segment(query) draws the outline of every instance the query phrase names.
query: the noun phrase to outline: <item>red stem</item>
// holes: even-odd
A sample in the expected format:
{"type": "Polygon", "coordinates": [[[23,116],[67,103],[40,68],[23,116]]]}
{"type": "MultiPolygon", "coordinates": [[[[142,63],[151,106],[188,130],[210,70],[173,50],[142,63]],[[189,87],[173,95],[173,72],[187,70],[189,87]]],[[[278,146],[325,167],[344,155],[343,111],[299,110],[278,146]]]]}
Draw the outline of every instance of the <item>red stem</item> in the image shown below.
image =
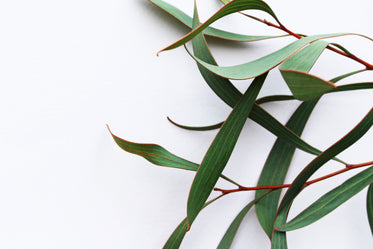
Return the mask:
{"type": "MultiPolygon", "coordinates": [[[[235,189],[226,189],[214,188],[215,191],[219,191],[224,195],[236,192],[245,191],[259,190],[266,189],[274,190],[283,188],[287,188],[291,186],[291,184],[283,184],[281,185],[262,186],[252,187],[246,187],[240,186],[239,188],[235,189]]],[[[308,186],[315,183],[329,178],[340,174],[348,171],[352,169],[354,169],[371,165],[373,165],[373,161],[368,162],[359,164],[347,164],[345,168],[341,170],[332,173],[315,179],[307,182],[306,181],[305,186],[308,186]]]]}

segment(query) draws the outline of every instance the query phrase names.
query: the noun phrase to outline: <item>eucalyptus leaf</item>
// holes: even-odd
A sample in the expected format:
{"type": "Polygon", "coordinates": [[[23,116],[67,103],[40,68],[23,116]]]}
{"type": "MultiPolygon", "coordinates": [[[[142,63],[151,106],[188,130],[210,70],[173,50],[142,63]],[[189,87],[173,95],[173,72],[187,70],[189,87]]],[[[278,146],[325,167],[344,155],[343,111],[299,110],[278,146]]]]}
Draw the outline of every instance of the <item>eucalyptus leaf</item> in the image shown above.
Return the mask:
{"type": "Polygon", "coordinates": [[[221,128],[213,141],[204,157],[193,181],[189,195],[187,207],[188,225],[191,226],[213,189],[219,177],[226,165],[249,113],[262,86],[267,75],[265,74],[255,79],[237,104],[233,109],[231,113],[221,128]]]}
{"type": "Polygon", "coordinates": [[[188,130],[201,131],[206,131],[211,130],[218,129],[222,126],[224,122],[221,122],[213,125],[205,126],[188,126],[177,123],[171,119],[172,118],[167,117],[170,122],[176,126],[180,128],[188,130]]]}
{"type": "MultiPolygon", "coordinates": [[[[175,229],[163,247],[163,249],[178,249],[180,246],[188,230],[188,221],[185,217],[175,229]]],[[[203,209],[217,200],[222,196],[219,196],[209,201],[204,204],[202,209],[203,209]]]]}
{"type": "Polygon", "coordinates": [[[156,144],[152,144],[136,143],[123,139],[113,134],[109,129],[112,136],[119,147],[128,152],[141,156],[152,163],[156,165],[170,167],[178,168],[188,170],[195,171],[198,169],[199,165],[179,157],[171,153],[162,147],[156,144]]]}
{"type": "Polygon", "coordinates": [[[201,24],[196,28],[179,40],[158,52],[158,54],[163,51],[173,49],[178,47],[184,44],[192,39],[200,33],[211,24],[221,18],[230,14],[244,10],[252,9],[256,10],[260,10],[266,12],[276,19],[279,22],[275,14],[271,9],[264,1],[260,0],[234,0],[225,5],[212,16],[205,22],[201,24]]]}
{"type": "Polygon", "coordinates": [[[229,249],[231,246],[234,238],[238,230],[238,229],[244,218],[253,205],[263,198],[265,196],[271,192],[271,191],[266,190],[263,194],[252,201],[245,206],[239,213],[232,222],[221,240],[217,248],[218,249],[229,249]]]}
{"type": "MultiPolygon", "coordinates": [[[[153,164],[161,166],[177,168],[186,170],[197,171],[199,167],[199,165],[195,163],[189,161],[175,155],[171,153],[164,148],[158,145],[154,144],[150,144],[136,143],[120,138],[112,133],[109,128],[109,131],[117,145],[121,148],[126,151],[140,156],[144,158],[153,164]]],[[[232,184],[239,186],[239,184],[227,177],[223,175],[219,176],[232,184]]]]}
{"type": "MultiPolygon", "coordinates": [[[[271,150],[262,170],[257,186],[264,186],[279,185],[283,184],[295,151],[295,147],[290,144],[285,140],[281,139],[277,139],[271,150]]],[[[276,217],[277,209],[281,191],[276,191],[266,196],[255,205],[258,219],[266,234],[271,238],[276,217]]],[[[306,102],[303,102],[297,109],[287,123],[286,126],[296,134],[300,136],[312,112],[318,101],[318,99],[306,102]]],[[[258,197],[263,194],[266,190],[256,190],[256,196],[258,197]]]]}
{"type": "MultiPolygon", "coordinates": [[[[245,42],[257,41],[261,40],[282,37],[289,35],[273,36],[254,36],[234,33],[211,27],[208,27],[202,32],[206,35],[227,40],[245,42]]],[[[169,14],[189,28],[192,28],[192,17],[186,14],[182,11],[174,6],[164,1],[160,0],[148,0],[152,3],[161,9],[169,14]]]]}
{"type": "Polygon", "coordinates": [[[323,39],[336,37],[350,34],[348,33],[335,33],[333,34],[327,34],[317,35],[305,37],[293,42],[286,46],[270,54],[255,60],[246,63],[233,66],[218,66],[211,64],[192,54],[187,50],[193,59],[202,66],[211,72],[224,78],[239,80],[248,79],[255,77],[264,73],[270,70],[289,58],[305,46],[313,42],[323,39]]]}

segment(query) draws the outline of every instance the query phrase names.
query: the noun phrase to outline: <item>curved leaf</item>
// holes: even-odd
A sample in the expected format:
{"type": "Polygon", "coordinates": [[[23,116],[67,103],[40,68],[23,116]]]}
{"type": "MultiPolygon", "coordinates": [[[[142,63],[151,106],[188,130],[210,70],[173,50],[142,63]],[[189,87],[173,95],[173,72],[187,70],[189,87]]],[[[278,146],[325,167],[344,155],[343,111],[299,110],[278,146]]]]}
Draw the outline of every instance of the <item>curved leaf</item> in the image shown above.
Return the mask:
{"type": "MultiPolygon", "coordinates": [[[[199,167],[199,165],[195,163],[189,161],[175,155],[171,153],[162,147],[158,145],[154,144],[150,144],[134,143],[123,139],[116,136],[112,133],[108,127],[110,133],[119,147],[128,152],[141,156],[153,164],[161,166],[177,168],[186,170],[197,171],[199,167]]],[[[227,177],[223,175],[219,176],[225,180],[235,185],[239,186],[239,184],[227,177]]]]}
{"type": "MultiPolygon", "coordinates": [[[[227,40],[246,42],[257,41],[267,39],[283,37],[288,35],[274,36],[253,36],[234,33],[218,29],[212,27],[208,27],[202,32],[206,35],[227,40]]],[[[160,0],[148,0],[153,4],[169,14],[189,28],[192,28],[192,17],[186,14],[174,6],[164,1],[160,0]]]]}
{"type": "Polygon", "coordinates": [[[189,228],[197,216],[214,187],[228,160],[232,152],[249,113],[262,86],[267,75],[265,74],[255,79],[241,99],[237,104],[219,131],[203,159],[194,179],[191,188],[189,195],[187,208],[189,228]]]}
{"type": "Polygon", "coordinates": [[[369,186],[367,194],[367,201],[366,205],[367,209],[367,214],[370,227],[373,236],[373,183],[369,186]]]}
{"type": "Polygon", "coordinates": [[[225,122],[220,122],[220,123],[208,126],[188,126],[179,124],[175,122],[168,117],[167,118],[171,123],[180,128],[188,130],[201,131],[205,131],[212,130],[220,128],[223,124],[225,122]]]}
{"type": "MultiPolygon", "coordinates": [[[[182,221],[176,228],[171,235],[164,246],[163,245],[163,249],[178,249],[180,246],[182,242],[182,241],[186,234],[188,230],[188,223],[187,218],[186,218],[182,220],[182,221]]],[[[220,198],[222,196],[219,196],[210,201],[205,203],[203,207],[204,208],[206,207],[220,198]]]]}
{"type": "Polygon", "coordinates": [[[233,66],[221,67],[223,66],[217,66],[206,62],[196,56],[193,55],[187,50],[193,59],[202,66],[211,72],[224,78],[233,79],[239,80],[252,78],[262,74],[268,71],[284,61],[308,44],[319,40],[329,38],[347,35],[347,33],[338,33],[332,34],[317,35],[305,37],[293,42],[286,46],[270,54],[255,60],[246,63],[233,66]]]}
{"type": "Polygon", "coordinates": [[[108,129],[112,136],[119,147],[128,152],[141,156],[152,163],[156,165],[170,167],[178,168],[182,169],[195,171],[198,169],[199,165],[179,157],[171,153],[159,145],[153,144],[134,143],[123,139],[118,137],[111,132],[109,128],[108,129]]]}
{"type": "Polygon", "coordinates": [[[266,195],[272,191],[267,191],[245,206],[239,213],[233,221],[227,230],[220,242],[217,248],[218,249],[229,249],[237,232],[238,229],[244,218],[253,205],[263,198],[266,195]]]}
{"type": "Polygon", "coordinates": [[[163,247],[163,249],[175,249],[179,248],[188,230],[188,225],[187,218],[184,218],[181,223],[177,226],[169,238],[166,243],[163,247]]]}
{"type": "Polygon", "coordinates": [[[312,204],[293,219],[282,226],[276,229],[279,231],[288,231],[298,229],[306,226],[315,222],[328,214],[358,193],[373,182],[373,166],[356,175],[346,181],[341,185],[334,189],[330,191],[324,195],[312,204]]]}
{"type": "MultiPolygon", "coordinates": [[[[290,144],[285,140],[278,138],[273,146],[262,170],[257,186],[264,186],[279,185],[283,184],[295,151],[295,147],[290,144]]],[[[260,223],[267,235],[271,238],[274,224],[276,218],[277,208],[281,192],[280,190],[275,192],[271,193],[265,197],[256,204],[256,212],[260,223]]],[[[297,109],[287,123],[286,126],[296,134],[300,136],[311,114],[319,99],[314,100],[302,103],[297,109]]],[[[257,197],[264,193],[266,190],[260,190],[255,192],[257,197]]]]}
{"type": "Polygon", "coordinates": [[[173,49],[178,47],[184,44],[192,39],[200,33],[211,24],[216,21],[223,17],[233,13],[241,11],[250,9],[259,10],[266,12],[276,19],[279,22],[275,14],[267,4],[261,0],[233,0],[224,6],[205,22],[176,42],[172,44],[158,52],[158,54],[163,51],[173,49]]]}

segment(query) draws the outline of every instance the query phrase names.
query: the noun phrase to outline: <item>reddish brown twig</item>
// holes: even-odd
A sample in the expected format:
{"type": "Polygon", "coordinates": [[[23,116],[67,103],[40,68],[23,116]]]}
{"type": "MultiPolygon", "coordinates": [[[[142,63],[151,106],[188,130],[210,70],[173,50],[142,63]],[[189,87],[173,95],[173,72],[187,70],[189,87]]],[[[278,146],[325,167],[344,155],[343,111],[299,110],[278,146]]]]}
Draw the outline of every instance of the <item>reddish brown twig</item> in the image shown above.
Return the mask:
{"type": "MultiPolygon", "coordinates": [[[[287,188],[291,186],[291,184],[283,184],[281,185],[261,186],[253,187],[249,187],[239,186],[238,188],[234,189],[226,189],[214,188],[215,191],[219,191],[224,195],[236,192],[247,191],[260,190],[267,189],[274,190],[283,188],[287,188]]],[[[359,164],[347,164],[345,168],[327,175],[323,176],[307,182],[306,181],[305,186],[308,186],[315,183],[329,178],[340,174],[348,171],[354,169],[371,165],[373,165],[373,161],[368,162],[359,164]]]]}

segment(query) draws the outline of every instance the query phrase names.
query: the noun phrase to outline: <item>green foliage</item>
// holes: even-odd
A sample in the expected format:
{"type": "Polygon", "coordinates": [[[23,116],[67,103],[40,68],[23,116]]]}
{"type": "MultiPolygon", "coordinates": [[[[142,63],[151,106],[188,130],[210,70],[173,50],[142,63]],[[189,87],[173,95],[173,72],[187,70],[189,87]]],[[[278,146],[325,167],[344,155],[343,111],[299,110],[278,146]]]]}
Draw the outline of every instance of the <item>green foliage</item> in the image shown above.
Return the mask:
{"type": "Polygon", "coordinates": [[[226,120],[221,123],[199,127],[179,124],[169,119],[174,125],[187,130],[206,130],[219,129],[202,161],[197,164],[177,156],[158,145],[134,143],[120,138],[112,134],[115,141],[123,150],[141,156],[156,165],[195,171],[195,177],[191,186],[187,206],[187,216],[177,227],[164,245],[163,249],[175,249],[179,248],[187,232],[201,211],[211,203],[231,193],[251,190],[256,191],[256,198],[247,204],[232,222],[219,244],[217,249],[229,249],[242,221],[250,209],[254,206],[260,225],[271,240],[272,249],[288,249],[286,232],[309,225],[325,216],[369,185],[366,199],[367,217],[373,234],[373,162],[357,164],[349,164],[336,157],[366,134],[373,125],[373,107],[352,130],[324,151],[315,148],[300,137],[312,112],[322,96],[326,94],[356,90],[373,89],[373,82],[353,83],[338,86],[337,82],[350,76],[373,69],[373,65],[359,58],[339,44],[326,42],[322,39],[347,35],[352,33],[341,33],[307,36],[293,33],[282,24],[268,4],[261,0],[229,0],[220,1],[225,5],[204,22],[200,23],[196,6],[192,18],[169,3],[159,0],[148,0],[152,3],[191,29],[189,33],[160,51],[172,50],[192,41],[193,51],[186,49],[191,58],[195,60],[199,70],[206,83],[217,96],[233,109],[226,120]],[[253,187],[244,187],[222,174],[238,140],[245,123],[248,118],[254,121],[277,137],[263,167],[257,185],[253,187]],[[296,40],[274,52],[252,61],[239,65],[224,67],[218,65],[209,49],[205,35],[225,40],[245,42],[251,42],[287,36],[294,36],[296,40]],[[214,28],[209,25],[224,17],[245,10],[259,10],[265,12],[275,19],[277,23],[273,23],[245,14],[253,20],[283,31],[284,35],[278,36],[244,35],[214,28]],[[361,167],[368,167],[321,197],[292,220],[287,221],[289,211],[295,199],[304,188],[328,178],[361,167]],[[363,69],[347,73],[330,80],[325,80],[309,72],[320,56],[327,49],[340,54],[363,65],[363,69]],[[259,92],[266,80],[267,73],[277,67],[293,95],[274,95],[258,98],[259,92]],[[298,99],[301,103],[285,125],[277,120],[260,106],[265,103],[298,99]],[[291,184],[284,184],[285,179],[293,158],[296,148],[317,156],[302,169],[291,184]],[[344,169],[310,181],[313,174],[332,159],[344,165],[344,169]],[[229,79],[243,79],[255,78],[243,95],[229,79]],[[220,189],[215,186],[220,177],[236,185],[237,189],[220,189]],[[207,201],[214,190],[222,192],[216,199],[207,201]],[[282,188],[288,188],[285,194],[281,199],[282,188]]]}

